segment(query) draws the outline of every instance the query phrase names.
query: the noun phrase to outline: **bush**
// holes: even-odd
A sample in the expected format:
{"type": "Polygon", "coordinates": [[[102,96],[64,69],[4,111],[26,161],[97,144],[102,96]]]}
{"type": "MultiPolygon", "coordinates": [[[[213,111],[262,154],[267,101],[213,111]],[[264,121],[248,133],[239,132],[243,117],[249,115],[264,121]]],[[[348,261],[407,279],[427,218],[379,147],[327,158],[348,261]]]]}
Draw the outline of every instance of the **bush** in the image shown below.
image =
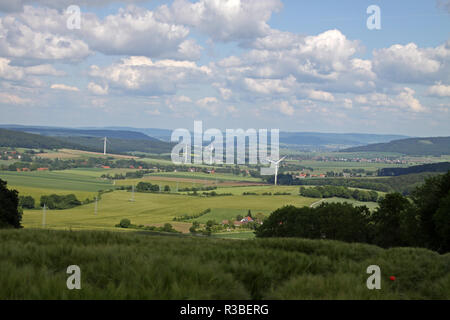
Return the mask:
{"type": "Polygon", "coordinates": [[[173,218],[173,221],[186,221],[198,218],[211,212],[211,209],[209,208],[199,213],[195,214],[185,214],[181,216],[173,218]]]}
{"type": "Polygon", "coordinates": [[[78,206],[82,204],[76,197],[74,194],[64,195],[58,195],[54,194],[47,196],[45,195],[41,196],[40,201],[40,206],[43,207],[45,203],[47,208],[52,209],[60,209],[58,210],[69,209],[78,206]]]}
{"type": "Polygon", "coordinates": [[[306,188],[301,186],[299,194],[302,196],[314,198],[325,198],[338,197],[348,199],[352,198],[356,200],[366,202],[371,201],[376,202],[378,198],[378,193],[375,191],[368,191],[356,189],[352,190],[346,187],[340,186],[318,186],[314,187],[306,188]]]}
{"type": "Polygon", "coordinates": [[[31,209],[35,208],[35,201],[33,197],[29,196],[19,196],[19,207],[27,209],[31,209]]]}
{"type": "Polygon", "coordinates": [[[122,228],[126,228],[130,227],[131,223],[132,222],[128,219],[125,218],[121,220],[119,224],[120,227],[122,228]]]}
{"type": "Polygon", "coordinates": [[[313,208],[306,207],[298,208],[291,206],[286,206],[273,212],[257,230],[256,237],[298,237],[314,239],[330,239],[351,242],[369,242],[371,237],[372,231],[370,225],[370,211],[366,206],[356,207],[347,203],[323,203],[319,207],[313,208]]]}
{"type": "Polygon", "coordinates": [[[136,191],[139,192],[159,192],[160,190],[159,186],[155,184],[156,185],[154,185],[150,183],[143,182],[139,182],[136,187],[136,191]]]}

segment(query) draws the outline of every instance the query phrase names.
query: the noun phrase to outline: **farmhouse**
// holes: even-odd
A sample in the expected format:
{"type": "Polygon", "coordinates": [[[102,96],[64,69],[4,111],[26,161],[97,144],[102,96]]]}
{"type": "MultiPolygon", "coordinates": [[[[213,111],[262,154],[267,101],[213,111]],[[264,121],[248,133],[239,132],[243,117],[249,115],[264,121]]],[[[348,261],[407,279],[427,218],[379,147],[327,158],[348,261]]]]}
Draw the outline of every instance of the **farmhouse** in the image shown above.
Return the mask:
{"type": "Polygon", "coordinates": [[[245,223],[243,224],[255,221],[250,217],[248,216],[244,218],[239,222],[245,223]]]}

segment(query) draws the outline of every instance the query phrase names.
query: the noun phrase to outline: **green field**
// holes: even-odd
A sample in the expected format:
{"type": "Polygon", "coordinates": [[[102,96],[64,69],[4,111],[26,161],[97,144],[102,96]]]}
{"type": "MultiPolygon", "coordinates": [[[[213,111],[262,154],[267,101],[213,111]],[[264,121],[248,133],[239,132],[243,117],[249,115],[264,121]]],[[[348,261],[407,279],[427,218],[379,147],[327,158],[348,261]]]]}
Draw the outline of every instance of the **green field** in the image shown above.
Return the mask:
{"type": "MultiPolygon", "coordinates": [[[[269,213],[278,208],[285,205],[308,206],[316,200],[297,196],[238,196],[216,197],[205,197],[169,194],[135,193],[135,201],[130,203],[131,193],[124,191],[116,191],[102,195],[102,199],[98,204],[98,214],[95,215],[94,203],[89,204],[65,210],[47,210],[46,217],[46,227],[60,229],[91,229],[96,230],[101,229],[118,230],[114,227],[123,217],[131,220],[133,224],[154,225],[168,222],[172,223],[173,218],[186,214],[195,214],[211,207],[212,211],[208,216],[208,220],[215,220],[219,222],[225,219],[235,218],[238,213],[247,213],[247,211],[269,213]]],[[[42,227],[42,211],[34,210],[24,210],[23,225],[27,228],[42,227]]]]}
{"type": "Polygon", "coordinates": [[[319,200],[314,203],[313,206],[317,206],[321,203],[331,203],[333,202],[342,203],[346,202],[352,204],[356,206],[367,206],[371,211],[375,210],[378,206],[378,203],[374,202],[366,202],[358,201],[351,199],[346,199],[334,197],[330,198],[328,198],[319,200]]]}
{"type": "Polygon", "coordinates": [[[330,171],[333,171],[337,173],[341,172],[345,169],[363,169],[367,171],[376,171],[377,169],[389,167],[406,167],[409,165],[403,164],[395,164],[377,163],[355,162],[333,161],[325,161],[304,160],[300,161],[292,161],[291,164],[297,164],[306,167],[310,167],[314,169],[313,173],[316,174],[325,174],[330,171]]]}
{"type": "Polygon", "coordinates": [[[38,171],[28,172],[20,172],[0,171],[0,179],[6,180],[9,188],[13,188],[19,191],[19,195],[30,195],[38,200],[41,195],[56,194],[66,194],[73,193],[81,200],[87,198],[91,198],[100,190],[105,190],[115,188],[109,181],[97,178],[88,174],[89,170],[67,170],[65,171],[37,172],[38,171]]]}
{"type": "MultiPolygon", "coordinates": [[[[203,224],[210,220],[220,223],[224,220],[234,220],[238,214],[244,216],[251,210],[252,214],[261,213],[267,216],[273,211],[285,205],[309,206],[319,200],[298,196],[299,186],[275,186],[271,185],[253,186],[223,186],[219,184],[219,188],[214,191],[219,194],[229,193],[233,196],[206,197],[190,196],[185,193],[178,194],[140,193],[134,192],[135,201],[131,203],[131,193],[126,191],[119,191],[103,194],[97,206],[97,215],[95,215],[95,204],[92,203],[65,210],[47,210],[46,217],[46,228],[65,229],[120,230],[114,226],[122,219],[129,218],[133,224],[159,226],[167,222],[172,224],[178,230],[186,233],[193,221],[173,222],[173,218],[186,214],[190,215],[198,213],[211,208],[211,212],[195,220],[203,224]],[[290,195],[272,195],[277,193],[290,193],[290,195]],[[245,192],[258,194],[243,196],[245,192]],[[270,195],[263,195],[263,193],[273,193],[270,195]]],[[[181,173],[153,175],[138,179],[117,180],[115,187],[108,180],[100,179],[101,175],[106,173],[117,174],[136,170],[128,169],[109,169],[93,168],[91,169],[74,169],[61,171],[43,172],[0,172],[0,177],[8,182],[8,186],[18,190],[20,195],[32,195],[38,202],[41,195],[74,193],[81,201],[87,198],[93,199],[98,190],[106,190],[125,185],[135,185],[140,181],[146,181],[163,186],[169,185],[173,193],[176,188],[199,187],[206,185],[213,185],[211,180],[200,180],[199,177],[211,177],[202,173],[181,173]]],[[[41,210],[24,210],[23,223],[25,227],[37,228],[42,227],[43,214],[41,210]]],[[[359,205],[366,205],[371,209],[376,207],[377,203],[361,203],[356,201],[334,198],[324,200],[339,202],[346,201],[359,205]]],[[[234,175],[219,175],[224,178],[227,184],[234,175]]]]}
{"type": "Polygon", "coordinates": [[[259,239],[247,241],[180,236],[152,236],[142,233],[29,230],[0,230],[0,275],[0,300],[11,299],[195,299],[203,300],[214,299],[399,299],[450,299],[450,254],[441,255],[425,249],[399,248],[385,250],[375,246],[322,240],[288,239],[259,239]],[[365,269],[374,263],[381,268],[381,290],[368,290],[366,283],[368,276],[365,269]],[[68,276],[66,270],[69,265],[78,265],[81,270],[81,290],[68,290],[66,284],[68,276]],[[390,275],[395,275],[395,282],[389,280],[390,275]]]}
{"type": "Polygon", "coordinates": [[[196,179],[215,180],[234,181],[257,182],[261,182],[261,179],[248,176],[247,177],[230,174],[214,173],[216,174],[209,174],[201,172],[163,172],[159,173],[154,173],[149,175],[152,176],[170,177],[177,178],[187,178],[196,179]]]}

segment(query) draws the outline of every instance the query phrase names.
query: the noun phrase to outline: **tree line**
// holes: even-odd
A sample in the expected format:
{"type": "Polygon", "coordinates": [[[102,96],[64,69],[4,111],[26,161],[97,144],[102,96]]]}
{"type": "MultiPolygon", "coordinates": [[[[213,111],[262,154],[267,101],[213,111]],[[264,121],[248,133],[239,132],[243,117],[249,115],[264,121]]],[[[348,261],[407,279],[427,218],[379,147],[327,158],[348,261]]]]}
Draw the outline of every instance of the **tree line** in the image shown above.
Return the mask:
{"type": "Polygon", "coordinates": [[[353,199],[358,201],[369,202],[376,202],[379,196],[377,192],[372,190],[368,191],[356,189],[350,189],[346,187],[338,186],[318,186],[314,187],[308,187],[310,188],[300,187],[299,194],[302,196],[316,198],[327,198],[336,197],[348,199],[353,199]]]}
{"type": "Polygon", "coordinates": [[[410,197],[406,197],[399,193],[389,193],[383,199],[379,200],[379,206],[373,213],[365,206],[356,206],[346,203],[323,203],[316,208],[286,206],[273,212],[256,231],[256,237],[297,237],[315,239],[330,239],[351,242],[361,242],[378,245],[385,248],[398,246],[423,247],[443,253],[450,251],[450,170],[447,174],[429,178],[412,192],[410,197]]]}
{"type": "Polygon", "coordinates": [[[406,168],[383,168],[378,170],[378,176],[397,176],[410,174],[414,173],[431,172],[445,172],[450,170],[450,162],[437,162],[439,163],[426,164],[408,167],[406,168]]]}

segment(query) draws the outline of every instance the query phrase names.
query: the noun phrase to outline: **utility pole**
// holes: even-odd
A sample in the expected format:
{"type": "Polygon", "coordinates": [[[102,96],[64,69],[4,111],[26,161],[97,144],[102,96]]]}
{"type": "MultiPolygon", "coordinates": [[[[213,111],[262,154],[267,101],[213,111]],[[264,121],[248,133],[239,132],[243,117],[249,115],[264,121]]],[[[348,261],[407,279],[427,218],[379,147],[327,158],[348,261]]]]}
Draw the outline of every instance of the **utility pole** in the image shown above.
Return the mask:
{"type": "Polygon", "coordinates": [[[132,185],[132,195],[130,200],[128,201],[133,202],[135,201],[134,197],[135,187],[136,186],[132,185]]]}
{"type": "Polygon", "coordinates": [[[45,227],[46,225],[46,204],[44,204],[43,209],[43,215],[42,226],[45,227]]]}
{"type": "Polygon", "coordinates": [[[94,214],[97,215],[98,213],[98,198],[96,195],[95,199],[95,203],[94,214]]]}

